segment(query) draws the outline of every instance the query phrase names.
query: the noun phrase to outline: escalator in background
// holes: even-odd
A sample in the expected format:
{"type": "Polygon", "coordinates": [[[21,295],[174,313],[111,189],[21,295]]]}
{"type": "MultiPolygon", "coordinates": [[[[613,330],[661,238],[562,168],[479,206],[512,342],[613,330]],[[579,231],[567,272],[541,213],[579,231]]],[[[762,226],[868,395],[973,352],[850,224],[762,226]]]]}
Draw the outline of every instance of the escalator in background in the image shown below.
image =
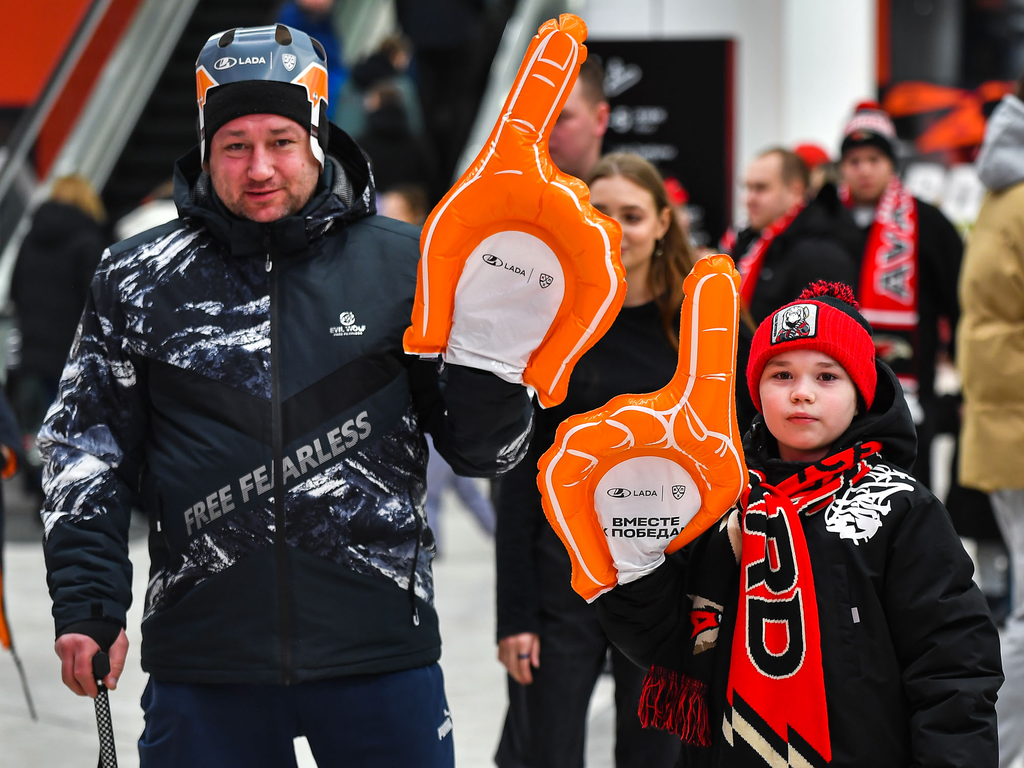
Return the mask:
{"type": "MultiPolygon", "coordinates": [[[[211,35],[231,27],[262,25],[273,21],[282,0],[88,0],[93,24],[81,22],[57,70],[0,153],[0,307],[6,304],[10,277],[19,244],[27,232],[32,211],[46,198],[53,179],[66,174],[81,174],[100,190],[110,221],[117,221],[172,175],[174,162],[197,142],[194,65],[197,53],[211,35]],[[93,51],[96,46],[104,48],[101,56],[93,51]]],[[[472,87],[467,88],[473,108],[462,124],[451,126],[451,134],[464,136],[481,100],[483,73],[488,71],[500,33],[509,38],[510,14],[521,16],[523,6],[536,10],[552,0],[465,0],[486,9],[472,87]]],[[[395,23],[394,0],[339,0],[336,15],[346,28],[346,43],[353,58],[367,55],[395,23]]]]}
{"type": "Polygon", "coordinates": [[[197,55],[210,35],[233,27],[262,25],[272,21],[280,0],[199,0],[132,132],[102,191],[103,201],[113,222],[132,210],[156,187],[171,177],[174,161],[197,143],[194,65],[197,55]]]}

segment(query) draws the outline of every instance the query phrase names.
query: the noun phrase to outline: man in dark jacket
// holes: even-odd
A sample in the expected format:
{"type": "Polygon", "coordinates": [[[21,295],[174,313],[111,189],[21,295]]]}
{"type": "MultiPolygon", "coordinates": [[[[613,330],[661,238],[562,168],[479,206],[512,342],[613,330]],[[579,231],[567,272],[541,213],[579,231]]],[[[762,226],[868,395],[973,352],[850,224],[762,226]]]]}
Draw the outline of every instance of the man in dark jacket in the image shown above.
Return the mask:
{"type": "Polygon", "coordinates": [[[412,311],[418,256],[418,230],[374,215],[374,191],[365,159],[353,141],[326,122],[327,76],[320,45],[300,31],[280,26],[232,30],[209,39],[197,63],[201,145],[177,163],[175,198],[181,218],[116,246],[101,261],[55,405],[40,435],[46,455],[45,552],[64,681],[75,693],[96,695],[90,662],[97,650],[110,648],[112,688],[126,660],[125,616],[132,596],[127,540],[130,507],[138,504],[150,518],[151,570],[143,620],[142,667],[152,675],[143,700],[147,725],[139,746],[142,766],[293,765],[292,740],[305,734],[320,765],[453,765],[451,727],[439,665],[440,644],[430,568],[434,540],[424,519],[426,430],[446,460],[462,474],[493,475],[512,468],[526,450],[532,418],[526,390],[482,371],[406,356],[401,341],[412,311]]]}
{"type": "Polygon", "coordinates": [[[858,252],[857,231],[844,215],[834,185],[825,184],[814,201],[805,202],[808,172],[802,160],[794,153],[779,147],[765,151],[749,165],[745,179],[748,226],[738,233],[731,253],[741,274],[741,297],[756,323],[796,297],[807,283],[820,279],[850,283],[856,275],[858,252]]]}
{"type": "Polygon", "coordinates": [[[936,360],[940,345],[940,318],[944,318],[952,330],[959,319],[957,285],[964,243],[954,227],[937,208],[913,196],[902,185],[895,166],[896,131],[890,117],[873,102],[862,103],[844,129],[840,167],[843,179],[840,196],[859,232],[858,273],[850,285],[854,286],[865,316],[875,329],[876,354],[894,370],[905,392],[918,432],[918,454],[914,469],[915,477],[931,486],[930,450],[939,408],[934,391],[936,360]]]}

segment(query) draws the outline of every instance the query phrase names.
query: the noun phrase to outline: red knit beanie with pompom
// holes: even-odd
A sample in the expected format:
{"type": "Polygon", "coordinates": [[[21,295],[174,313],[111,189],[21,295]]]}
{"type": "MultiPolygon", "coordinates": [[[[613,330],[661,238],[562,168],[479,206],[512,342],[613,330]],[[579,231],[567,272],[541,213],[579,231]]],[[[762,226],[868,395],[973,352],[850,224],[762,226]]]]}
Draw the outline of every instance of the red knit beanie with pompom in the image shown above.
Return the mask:
{"type": "Polygon", "coordinates": [[[779,309],[761,323],[754,335],[747,370],[748,387],[755,407],[762,413],[759,385],[762,372],[770,359],[786,351],[808,349],[822,352],[837,361],[850,376],[868,408],[873,404],[876,387],[875,351],[871,327],[859,312],[859,306],[850,287],[844,284],[818,281],[803,291],[797,300],[779,309]]]}

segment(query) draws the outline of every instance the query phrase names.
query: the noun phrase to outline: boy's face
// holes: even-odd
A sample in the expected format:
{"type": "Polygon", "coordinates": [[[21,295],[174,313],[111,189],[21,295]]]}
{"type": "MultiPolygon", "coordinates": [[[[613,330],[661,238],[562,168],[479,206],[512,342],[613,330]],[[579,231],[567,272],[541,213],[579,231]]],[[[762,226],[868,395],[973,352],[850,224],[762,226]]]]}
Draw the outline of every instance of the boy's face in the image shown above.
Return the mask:
{"type": "Polygon", "coordinates": [[[845,369],[829,355],[813,350],[796,350],[784,352],[769,360],[760,378],[759,389],[764,417],[768,429],[778,441],[780,457],[785,461],[813,462],[825,457],[836,440],[849,426],[857,411],[856,387],[845,369]]]}

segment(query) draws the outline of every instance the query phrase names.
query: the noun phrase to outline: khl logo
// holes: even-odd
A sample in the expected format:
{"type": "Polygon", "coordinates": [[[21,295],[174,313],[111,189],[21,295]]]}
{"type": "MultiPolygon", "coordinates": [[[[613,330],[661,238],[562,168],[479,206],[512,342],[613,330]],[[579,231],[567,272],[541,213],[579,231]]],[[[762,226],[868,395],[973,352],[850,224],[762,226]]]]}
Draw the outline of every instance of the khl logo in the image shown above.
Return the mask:
{"type": "Polygon", "coordinates": [[[686,485],[672,485],[672,491],[673,497],[677,500],[681,500],[686,491],[686,485]]]}
{"type": "Polygon", "coordinates": [[[282,55],[281,60],[286,70],[291,71],[294,69],[297,63],[297,58],[294,54],[286,53],[282,55]]]}
{"type": "Polygon", "coordinates": [[[539,283],[541,288],[545,289],[551,285],[553,281],[553,277],[550,275],[545,273],[541,273],[539,277],[539,283]]]}

